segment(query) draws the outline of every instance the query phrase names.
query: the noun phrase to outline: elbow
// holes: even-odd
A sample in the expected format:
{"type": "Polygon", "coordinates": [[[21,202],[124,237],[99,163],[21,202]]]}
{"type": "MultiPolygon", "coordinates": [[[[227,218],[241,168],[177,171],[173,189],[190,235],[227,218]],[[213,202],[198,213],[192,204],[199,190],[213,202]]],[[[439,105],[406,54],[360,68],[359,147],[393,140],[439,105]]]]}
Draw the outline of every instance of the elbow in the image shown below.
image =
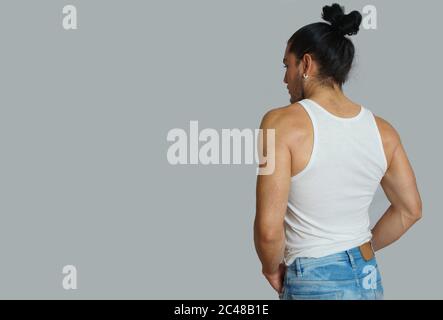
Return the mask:
{"type": "Polygon", "coordinates": [[[422,210],[418,211],[416,211],[413,215],[414,218],[416,222],[420,220],[421,218],[422,220],[422,210]]]}
{"type": "Polygon", "coordinates": [[[422,214],[422,203],[420,200],[419,203],[416,210],[415,209],[414,216],[416,220],[417,221],[421,219],[423,215],[422,214]]]}
{"type": "Polygon", "coordinates": [[[266,230],[262,230],[264,229],[257,226],[255,228],[254,234],[254,238],[258,241],[262,243],[274,243],[280,241],[282,239],[284,231],[280,228],[273,230],[266,228],[266,230]]]}
{"type": "Polygon", "coordinates": [[[255,218],[254,223],[254,239],[259,242],[264,244],[280,242],[281,240],[285,238],[284,231],[284,226],[282,222],[278,221],[272,221],[260,219],[255,218]]]}
{"type": "Polygon", "coordinates": [[[272,231],[261,232],[257,235],[260,242],[265,243],[275,243],[281,241],[283,237],[283,230],[279,229],[278,230],[272,231]]]}
{"type": "Polygon", "coordinates": [[[422,218],[422,212],[421,205],[419,204],[413,208],[412,208],[405,209],[397,211],[400,213],[402,221],[404,228],[408,229],[422,218]]]}
{"type": "Polygon", "coordinates": [[[414,209],[409,210],[409,217],[415,222],[420,221],[418,220],[422,219],[422,206],[421,202],[417,204],[414,209]]]}
{"type": "Polygon", "coordinates": [[[277,235],[273,233],[268,233],[270,234],[265,234],[260,238],[263,243],[275,243],[281,241],[282,238],[281,235],[277,235]]]}

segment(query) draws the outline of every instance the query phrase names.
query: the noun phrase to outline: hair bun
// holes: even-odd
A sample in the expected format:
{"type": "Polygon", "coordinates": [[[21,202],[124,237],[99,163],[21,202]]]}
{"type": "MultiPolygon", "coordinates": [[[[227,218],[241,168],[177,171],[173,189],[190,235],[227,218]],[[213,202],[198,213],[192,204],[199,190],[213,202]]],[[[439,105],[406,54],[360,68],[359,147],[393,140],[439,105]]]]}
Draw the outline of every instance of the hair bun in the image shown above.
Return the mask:
{"type": "Polygon", "coordinates": [[[336,3],[335,3],[330,6],[324,6],[322,12],[322,17],[325,21],[330,22],[332,29],[338,33],[343,36],[346,35],[353,35],[358,33],[360,25],[362,21],[362,15],[357,11],[352,11],[351,13],[347,14],[344,13],[344,7],[343,7],[336,3]]]}

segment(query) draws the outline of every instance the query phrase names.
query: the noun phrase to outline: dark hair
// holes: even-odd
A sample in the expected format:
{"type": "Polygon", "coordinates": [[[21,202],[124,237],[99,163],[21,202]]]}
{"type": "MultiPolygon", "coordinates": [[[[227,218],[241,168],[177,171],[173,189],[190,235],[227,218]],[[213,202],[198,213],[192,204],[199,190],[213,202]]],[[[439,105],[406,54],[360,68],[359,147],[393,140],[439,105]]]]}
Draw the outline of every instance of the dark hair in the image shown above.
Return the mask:
{"type": "Polygon", "coordinates": [[[294,53],[298,61],[307,53],[310,53],[317,62],[319,66],[319,78],[331,86],[331,80],[336,83],[341,87],[347,79],[350,70],[354,59],[355,49],[352,41],[345,35],[353,35],[358,33],[362,19],[362,15],[357,11],[353,11],[348,14],[344,14],[344,8],[335,2],[330,6],[324,6],[322,12],[322,19],[330,23],[321,22],[310,24],[303,27],[293,34],[291,38],[288,40],[289,52],[294,53]]]}

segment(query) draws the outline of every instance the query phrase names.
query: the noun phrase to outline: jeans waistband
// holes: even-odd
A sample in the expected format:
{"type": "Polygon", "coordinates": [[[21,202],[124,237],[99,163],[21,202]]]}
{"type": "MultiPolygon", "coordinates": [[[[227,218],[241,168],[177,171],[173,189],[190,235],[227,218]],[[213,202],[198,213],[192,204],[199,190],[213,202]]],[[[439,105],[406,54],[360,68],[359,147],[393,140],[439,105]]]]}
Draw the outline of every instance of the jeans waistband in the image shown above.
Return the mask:
{"type": "Polygon", "coordinates": [[[296,257],[294,263],[295,271],[299,276],[302,272],[302,267],[312,264],[325,263],[329,261],[345,260],[349,262],[354,269],[356,265],[355,260],[363,258],[360,250],[360,246],[357,246],[350,249],[318,258],[306,257],[296,257]]]}

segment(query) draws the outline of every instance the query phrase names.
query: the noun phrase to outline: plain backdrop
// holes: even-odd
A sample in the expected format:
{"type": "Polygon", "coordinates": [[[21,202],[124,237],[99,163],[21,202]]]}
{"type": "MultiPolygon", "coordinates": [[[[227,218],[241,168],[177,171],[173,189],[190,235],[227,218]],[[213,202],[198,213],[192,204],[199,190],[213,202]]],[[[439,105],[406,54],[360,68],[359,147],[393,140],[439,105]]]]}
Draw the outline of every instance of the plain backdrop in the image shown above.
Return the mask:
{"type": "MultiPolygon", "coordinates": [[[[168,148],[167,133],[173,128],[189,129],[189,121],[198,120],[200,128],[257,128],[267,110],[289,104],[282,61],[287,40],[298,29],[306,24],[321,21],[321,8],[333,2],[278,0],[159,0],[155,1],[77,0],[3,0],[0,5],[0,34],[2,40],[0,54],[0,298],[115,299],[279,299],[262,274],[253,242],[256,165],[169,165],[166,156],[168,148]],[[78,289],[66,291],[62,288],[63,266],[71,264],[77,267],[78,289]],[[77,6],[78,30],[62,29],[63,5],[77,6]]],[[[364,30],[352,38],[357,50],[355,64],[344,90],[349,97],[390,122],[400,134],[416,176],[423,203],[423,218],[400,241],[377,253],[387,299],[442,299],[441,255],[443,211],[441,200],[441,101],[442,49],[439,23],[443,6],[441,1],[340,1],[348,13],[373,4],[377,10],[377,30],[364,30]]],[[[370,208],[373,225],[389,204],[380,187],[370,208]]]]}

